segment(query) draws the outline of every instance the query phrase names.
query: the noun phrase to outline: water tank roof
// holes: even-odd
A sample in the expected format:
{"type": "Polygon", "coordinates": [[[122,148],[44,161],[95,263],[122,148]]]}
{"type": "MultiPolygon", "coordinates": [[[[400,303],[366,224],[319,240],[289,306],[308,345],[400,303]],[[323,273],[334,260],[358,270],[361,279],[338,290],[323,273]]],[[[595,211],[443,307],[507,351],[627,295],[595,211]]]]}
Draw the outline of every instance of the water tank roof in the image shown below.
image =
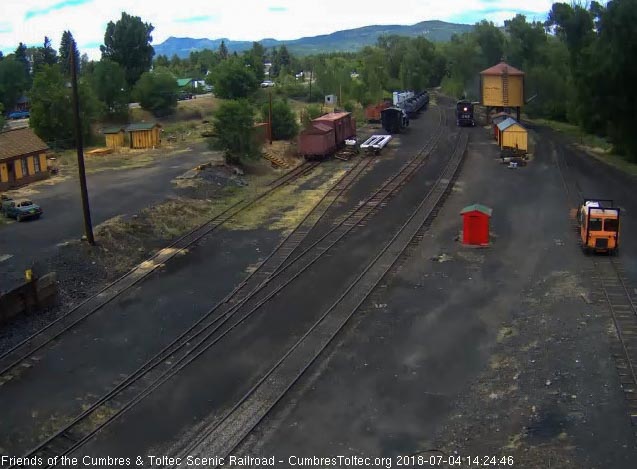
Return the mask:
{"type": "Polygon", "coordinates": [[[494,75],[498,76],[502,75],[506,73],[511,76],[523,76],[524,72],[510,65],[503,61],[498,64],[480,72],[481,75],[494,75]]]}

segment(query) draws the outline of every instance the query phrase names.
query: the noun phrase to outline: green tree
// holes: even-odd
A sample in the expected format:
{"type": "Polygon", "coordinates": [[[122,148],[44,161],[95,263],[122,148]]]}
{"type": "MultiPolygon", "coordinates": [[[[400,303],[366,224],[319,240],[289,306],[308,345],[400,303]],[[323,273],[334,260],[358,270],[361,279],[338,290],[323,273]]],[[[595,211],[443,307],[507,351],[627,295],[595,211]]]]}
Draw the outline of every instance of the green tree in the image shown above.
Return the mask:
{"type": "Polygon", "coordinates": [[[228,50],[225,44],[225,41],[222,40],[218,50],[218,54],[221,60],[225,60],[227,59],[229,55],[228,50]]]}
{"type": "Polygon", "coordinates": [[[245,52],[244,57],[245,63],[250,66],[250,68],[254,74],[258,82],[262,82],[265,78],[264,69],[264,57],[265,51],[262,45],[257,42],[253,42],[253,45],[251,50],[245,52]]]}
{"type": "Polygon", "coordinates": [[[230,163],[238,163],[242,160],[255,158],[259,153],[259,147],[254,138],[254,111],[250,104],[245,100],[234,100],[221,103],[214,114],[214,123],[216,135],[214,143],[215,147],[225,152],[226,160],[230,163]]]}
{"type": "Polygon", "coordinates": [[[170,62],[167,56],[162,54],[156,57],[154,62],[156,67],[163,67],[168,68],[170,64],[170,62]]]}
{"type": "Polygon", "coordinates": [[[96,63],[93,71],[91,75],[91,84],[97,98],[102,104],[102,116],[112,119],[120,119],[128,117],[128,103],[127,84],[124,71],[120,65],[106,59],[96,63]]]}
{"type": "Polygon", "coordinates": [[[476,38],[476,41],[480,47],[484,58],[484,64],[485,68],[499,63],[504,54],[506,43],[506,39],[500,28],[497,27],[491,22],[484,20],[475,25],[473,32],[476,38]]]}
{"type": "MultiPolygon", "coordinates": [[[[276,140],[283,140],[290,139],[298,134],[299,126],[297,122],[296,116],[286,100],[275,100],[272,105],[272,138],[276,140]]],[[[269,103],[265,103],[262,105],[261,112],[262,118],[264,122],[268,122],[269,116],[269,103]]]]}
{"type": "Polygon", "coordinates": [[[309,126],[313,119],[320,117],[323,113],[320,105],[316,104],[310,104],[304,109],[301,115],[302,117],[302,125],[305,127],[309,126]]]}
{"type": "Polygon", "coordinates": [[[58,60],[57,53],[51,45],[51,40],[45,35],[42,51],[42,60],[44,64],[48,65],[52,65],[56,64],[58,60]]]}
{"type": "Polygon", "coordinates": [[[637,79],[637,67],[633,61],[637,50],[637,32],[634,27],[637,17],[637,0],[615,0],[608,3],[604,9],[597,3],[591,4],[591,13],[597,17],[598,40],[590,48],[592,61],[596,66],[590,70],[590,95],[591,107],[595,107],[599,114],[599,123],[593,122],[597,128],[606,131],[609,135],[616,151],[627,156],[637,163],[637,134],[634,127],[634,115],[637,108],[637,91],[634,86],[637,79]]]}
{"type": "Polygon", "coordinates": [[[80,56],[76,43],[70,31],[64,31],[61,38],[59,53],[59,61],[63,74],[68,77],[71,75],[71,62],[70,58],[71,50],[75,50],[75,63],[79,70],[80,56]]]}
{"type": "Polygon", "coordinates": [[[45,35],[44,40],[43,47],[36,48],[33,52],[33,74],[37,73],[44,64],[51,65],[57,63],[57,52],[51,46],[51,42],[49,38],[45,35]]]}
{"type": "Polygon", "coordinates": [[[14,57],[16,61],[22,65],[26,79],[28,80],[30,76],[30,66],[29,61],[27,57],[27,46],[20,42],[14,53],[14,57]]]}
{"type": "Polygon", "coordinates": [[[7,111],[13,110],[17,101],[24,93],[28,86],[28,81],[24,69],[23,64],[17,61],[12,55],[0,61],[0,101],[4,106],[7,111]]]}
{"type": "Polygon", "coordinates": [[[0,132],[2,131],[5,125],[4,108],[1,102],[0,105],[0,132]]]}
{"type": "Polygon", "coordinates": [[[178,87],[176,80],[172,74],[163,72],[145,72],[139,79],[135,88],[133,94],[143,109],[148,110],[158,117],[165,116],[173,113],[177,106],[177,99],[178,87]]]}
{"type": "Polygon", "coordinates": [[[221,98],[234,99],[246,98],[258,89],[259,83],[251,67],[247,67],[243,60],[234,57],[226,60],[219,64],[206,79],[214,86],[215,91],[215,95],[221,98]]]}
{"type": "MultiPolygon", "coordinates": [[[[73,110],[72,111],[71,89],[67,85],[68,81],[62,73],[59,65],[44,65],[41,71],[35,75],[31,92],[30,125],[43,140],[50,143],[54,146],[65,147],[71,147],[75,144],[73,110]]],[[[80,82],[78,92],[80,103],[80,118],[83,134],[89,141],[90,135],[90,124],[96,112],[96,100],[90,87],[84,82],[80,82]]]]}
{"type": "Polygon", "coordinates": [[[125,71],[127,83],[132,87],[145,71],[149,71],[155,51],[151,45],[152,39],[151,33],[155,28],[149,23],[144,23],[140,17],[122,12],[121,19],[115,23],[109,22],[107,26],[104,38],[104,45],[100,47],[102,58],[119,63],[125,71]]]}
{"type": "Polygon", "coordinates": [[[547,40],[544,24],[540,22],[527,23],[525,15],[517,14],[513,19],[505,21],[505,28],[509,36],[509,40],[507,50],[507,58],[508,62],[523,69],[528,68],[541,62],[543,56],[542,52],[546,44],[547,40]]]}

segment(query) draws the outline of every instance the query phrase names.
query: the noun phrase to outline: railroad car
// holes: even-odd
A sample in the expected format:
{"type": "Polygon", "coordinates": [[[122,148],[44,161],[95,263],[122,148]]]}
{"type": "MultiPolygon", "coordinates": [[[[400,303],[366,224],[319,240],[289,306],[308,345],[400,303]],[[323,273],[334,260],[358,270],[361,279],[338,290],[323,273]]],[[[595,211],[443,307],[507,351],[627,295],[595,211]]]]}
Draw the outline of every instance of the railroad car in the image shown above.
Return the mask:
{"type": "Polygon", "coordinates": [[[474,114],[474,110],[473,105],[470,101],[466,100],[461,100],[456,103],[456,108],[457,126],[475,126],[474,114]]]}
{"type": "Polygon", "coordinates": [[[326,158],[345,145],[345,141],[356,136],[356,123],[351,113],[347,112],[332,112],[319,117],[313,120],[308,128],[302,131],[299,136],[298,143],[299,154],[308,159],[326,158]]]}
{"type": "Polygon", "coordinates": [[[356,130],[355,121],[351,113],[347,112],[332,112],[319,117],[311,121],[314,123],[320,123],[326,125],[334,130],[334,139],[336,147],[340,147],[344,145],[346,139],[350,139],[356,135],[356,130]]]}
{"type": "Polygon", "coordinates": [[[614,205],[612,200],[596,199],[585,199],[578,212],[578,222],[583,252],[597,252],[616,253],[619,247],[620,215],[620,209],[614,205]]]}
{"type": "Polygon", "coordinates": [[[409,126],[409,119],[406,113],[403,109],[396,107],[391,107],[386,109],[381,112],[381,122],[384,129],[391,134],[398,133],[403,129],[409,126]]]}
{"type": "Polygon", "coordinates": [[[391,100],[385,100],[381,102],[373,105],[368,105],[365,109],[365,117],[368,122],[381,122],[381,112],[392,105],[391,100]]]}
{"type": "Polygon", "coordinates": [[[321,123],[314,123],[299,134],[298,145],[300,154],[307,159],[322,159],[327,157],[334,153],[336,147],[333,129],[326,125],[321,123]]]}

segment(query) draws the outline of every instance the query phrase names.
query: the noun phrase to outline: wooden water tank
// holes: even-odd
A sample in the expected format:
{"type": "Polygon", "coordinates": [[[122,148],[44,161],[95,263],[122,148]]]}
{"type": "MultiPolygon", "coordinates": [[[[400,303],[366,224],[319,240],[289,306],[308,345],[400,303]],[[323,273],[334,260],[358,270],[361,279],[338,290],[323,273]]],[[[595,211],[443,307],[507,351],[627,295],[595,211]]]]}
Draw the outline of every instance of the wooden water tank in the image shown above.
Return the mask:
{"type": "Polygon", "coordinates": [[[481,72],[481,102],[483,106],[503,108],[518,108],[524,106],[524,73],[503,61],[498,64],[481,72]]]}

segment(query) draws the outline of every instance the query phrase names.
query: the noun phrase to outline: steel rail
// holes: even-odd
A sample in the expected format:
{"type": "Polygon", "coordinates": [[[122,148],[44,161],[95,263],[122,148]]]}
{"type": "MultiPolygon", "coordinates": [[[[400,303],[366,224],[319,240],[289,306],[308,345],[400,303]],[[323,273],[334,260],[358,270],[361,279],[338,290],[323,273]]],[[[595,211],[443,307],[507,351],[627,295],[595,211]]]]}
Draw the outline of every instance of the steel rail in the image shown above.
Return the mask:
{"type": "MultiPolygon", "coordinates": [[[[253,272],[203,316],[159,352],[149,359],[120,383],[70,422],[66,426],[49,437],[27,453],[31,455],[43,450],[48,456],[56,453],[45,448],[59,438],[70,444],[74,444],[81,440],[75,434],[71,433],[73,427],[84,421],[107,402],[132,384],[142,376],[161,364],[167,357],[177,352],[188,345],[191,340],[204,331],[200,331],[193,335],[189,334],[206,320],[215,310],[227,303],[249,284],[250,280],[261,275],[273,275],[269,272],[262,273],[263,267],[280,252],[287,242],[296,237],[296,243],[300,242],[310,229],[324,216],[327,211],[358,178],[376,158],[366,158],[358,160],[357,164],[342,176],[321,198],[305,216],[293,231],[289,233],[261,263],[258,269],[253,272]],[[327,200],[327,204],[316,214],[317,210],[327,200]],[[305,233],[298,234],[301,229],[305,229],[305,233]],[[310,227],[304,225],[309,220],[310,227]]],[[[283,253],[279,266],[292,253],[293,249],[283,253]]],[[[216,320],[205,326],[209,327],[216,322],[216,320]]]]}
{"type": "Polygon", "coordinates": [[[9,361],[0,371],[1,377],[66,332],[139,282],[144,279],[158,267],[239,214],[284,185],[303,176],[316,167],[320,163],[311,163],[305,162],[275,180],[270,188],[254,197],[249,199],[242,199],[225,209],[219,214],[175,240],[169,245],[156,253],[145,261],[107,285],[94,295],[77,305],[60,317],[50,323],[7,351],[0,355],[0,363],[9,361]],[[105,299],[77,318],[71,319],[72,322],[61,329],[48,336],[43,336],[51,328],[66,321],[74,313],[93,301],[100,301],[102,296],[106,295],[109,290],[130,277],[134,277],[137,271],[138,276],[105,299]],[[43,341],[30,347],[28,351],[20,353],[20,350],[25,348],[42,336],[43,341]],[[154,263],[163,253],[165,257],[161,263],[154,263]],[[174,247],[183,242],[187,243],[177,248],[174,247]],[[20,354],[19,359],[11,356],[20,354]]]}
{"type": "MultiPolygon", "coordinates": [[[[635,353],[635,346],[629,347],[627,343],[626,328],[622,323],[630,320],[632,324],[625,325],[629,328],[637,326],[637,309],[629,290],[619,270],[618,262],[609,255],[605,259],[606,263],[610,265],[614,275],[611,277],[607,272],[608,278],[605,278],[601,268],[603,258],[593,256],[592,261],[594,268],[594,275],[597,274],[600,282],[602,294],[607,305],[613,322],[620,351],[614,358],[621,384],[629,408],[628,411],[632,425],[637,426],[637,403],[634,398],[629,399],[637,384],[637,353],[635,353]],[[626,301],[626,305],[616,305],[611,298],[609,281],[615,281],[620,284],[624,293],[623,297],[626,301]],[[633,316],[629,318],[619,318],[617,306],[625,306],[632,310],[633,316]],[[628,369],[628,381],[622,371],[628,369]]],[[[577,181],[573,182],[578,199],[573,202],[573,196],[566,178],[566,171],[570,170],[567,161],[560,162],[561,151],[556,154],[557,168],[565,189],[568,200],[576,205],[583,199],[582,191],[577,181]]],[[[574,230],[579,227],[572,221],[574,230]]],[[[579,230],[577,230],[580,244],[579,230]]]]}
{"type": "MultiPolygon", "coordinates": [[[[246,392],[234,406],[230,409],[208,430],[201,434],[182,451],[181,455],[194,454],[198,446],[207,440],[211,440],[213,446],[225,438],[234,439],[227,448],[214,448],[214,455],[224,458],[231,453],[289,391],[310,367],[382,281],[398,263],[402,255],[409,247],[411,242],[430,219],[439,206],[445,195],[452,185],[463,158],[466,139],[461,138],[456,143],[456,147],[448,163],[432,188],[407,220],[398,231],[346,290],[327,310],[269,370],[246,392]],[[261,409],[261,415],[251,421],[247,427],[240,430],[242,434],[236,439],[236,429],[229,431],[222,427],[271,377],[284,363],[307,339],[346,298],[351,292],[377,264],[383,266],[380,274],[364,291],[363,295],[329,335],[295,375],[283,387],[272,400],[265,405],[265,410],[261,409]],[[407,231],[407,236],[396,253],[392,253],[390,261],[380,262],[383,255],[388,252],[395,242],[407,231]],[[210,438],[214,433],[218,433],[217,438],[210,438]],[[462,151],[458,152],[459,146],[462,151]]],[[[276,385],[281,383],[281,376],[271,379],[276,385]]],[[[256,398],[261,403],[263,395],[256,398]]],[[[232,422],[233,428],[237,422],[232,422]]]]}
{"type": "MultiPolygon", "coordinates": [[[[188,343],[221,320],[222,322],[186,352],[176,363],[171,360],[169,369],[164,371],[142,391],[118,409],[114,415],[89,433],[80,437],[69,433],[70,428],[88,417],[95,409],[88,411],[69,425],[27,453],[31,455],[41,452],[48,455],[65,455],[82,445],[117,417],[123,414],[182,369],[244,321],[315,262],[344,236],[352,230],[359,223],[354,223],[347,227],[343,233],[317,256],[292,277],[270,294],[240,320],[227,329],[211,343],[206,344],[207,340],[225,324],[253,295],[249,295],[235,305],[223,316],[218,317],[195,334],[188,337],[188,343]],[[71,447],[62,445],[61,452],[45,448],[57,439],[58,443],[62,439],[69,443],[71,447]],[[191,358],[189,357],[203,344],[206,348],[191,358]]],[[[389,191],[385,191],[383,200],[393,194],[395,190],[420,168],[437,143],[442,132],[442,115],[441,113],[438,132],[417,154],[410,162],[405,165],[367,200],[372,200],[392,182],[399,182],[389,191]]],[[[273,272],[254,292],[258,292],[274,278],[280,275],[286,270],[309,252],[320,242],[340,227],[356,213],[367,207],[364,218],[374,211],[378,205],[378,200],[370,206],[365,203],[358,207],[346,218],[315,242],[288,264],[273,272]]],[[[155,368],[171,355],[179,351],[179,349],[162,354],[160,361],[156,358],[155,362],[147,369],[142,371],[142,375],[155,368]]],[[[116,392],[124,390],[140,378],[136,377],[118,388],[116,392]]],[[[204,318],[206,318],[223,303],[219,303],[204,318]]],[[[100,405],[114,396],[110,395],[102,403],[98,401],[100,405]]]]}

